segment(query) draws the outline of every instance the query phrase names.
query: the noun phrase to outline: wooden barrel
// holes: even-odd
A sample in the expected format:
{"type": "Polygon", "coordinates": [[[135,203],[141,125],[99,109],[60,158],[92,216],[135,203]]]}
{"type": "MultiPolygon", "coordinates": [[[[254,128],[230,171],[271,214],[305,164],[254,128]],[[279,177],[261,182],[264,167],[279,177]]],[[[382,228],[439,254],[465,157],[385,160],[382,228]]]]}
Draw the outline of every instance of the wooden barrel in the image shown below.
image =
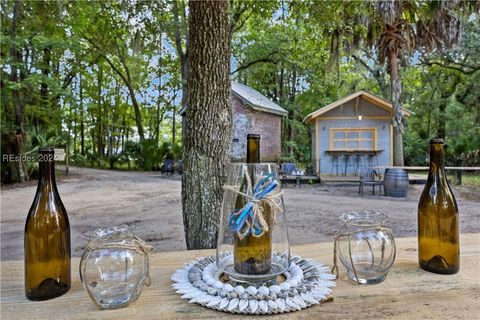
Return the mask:
{"type": "Polygon", "coordinates": [[[393,197],[407,197],[408,190],[409,184],[408,172],[403,169],[395,168],[390,168],[385,170],[384,183],[384,187],[385,195],[393,197]]]}

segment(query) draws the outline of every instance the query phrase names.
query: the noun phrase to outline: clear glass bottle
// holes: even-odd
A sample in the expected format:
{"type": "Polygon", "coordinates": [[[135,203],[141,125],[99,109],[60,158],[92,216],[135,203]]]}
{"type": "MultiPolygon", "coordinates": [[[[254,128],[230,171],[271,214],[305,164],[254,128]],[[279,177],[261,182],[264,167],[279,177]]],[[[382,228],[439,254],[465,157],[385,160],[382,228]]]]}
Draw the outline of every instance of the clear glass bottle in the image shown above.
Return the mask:
{"type": "Polygon", "coordinates": [[[37,191],[26,220],[24,242],[25,266],[25,293],[27,298],[31,300],[45,300],[61,296],[71,288],[71,259],[70,226],[66,210],[60,198],[55,181],[54,152],[53,148],[43,148],[38,151],[39,163],[39,175],[37,191]]]}
{"type": "Polygon", "coordinates": [[[458,207],[456,201],[446,177],[444,159],[443,139],[432,139],[430,142],[430,164],[427,182],[420,198],[418,209],[418,246],[419,264],[422,269],[431,272],[443,274],[453,274],[458,272],[460,268],[459,231],[458,221],[459,217],[458,207]]]}

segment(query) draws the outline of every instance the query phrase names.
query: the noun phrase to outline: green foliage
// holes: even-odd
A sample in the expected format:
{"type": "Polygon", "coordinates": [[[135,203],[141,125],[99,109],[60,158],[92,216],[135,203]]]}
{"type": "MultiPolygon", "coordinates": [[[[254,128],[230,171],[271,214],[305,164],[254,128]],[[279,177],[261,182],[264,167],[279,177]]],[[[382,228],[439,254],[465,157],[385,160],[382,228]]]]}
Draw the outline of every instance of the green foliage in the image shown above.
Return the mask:
{"type": "Polygon", "coordinates": [[[429,144],[424,139],[420,137],[416,131],[408,130],[404,137],[404,149],[405,165],[410,166],[424,166],[429,164],[428,148],[429,144]]]}
{"type": "MultiPolygon", "coordinates": [[[[181,127],[180,118],[182,79],[181,58],[175,49],[178,41],[185,54],[188,29],[188,1],[178,1],[179,20],[174,19],[172,1],[42,1],[2,1],[2,36],[0,40],[2,71],[1,153],[34,152],[42,145],[68,145],[73,163],[78,165],[149,170],[157,170],[165,158],[181,159],[181,127]],[[144,131],[143,142],[138,133],[144,131]]],[[[232,27],[232,78],[256,89],[289,111],[282,125],[283,162],[305,163],[310,159],[311,130],[302,122],[307,114],[362,88],[390,100],[388,69],[379,59],[382,54],[378,47],[384,21],[377,11],[377,2],[317,1],[256,1],[230,0],[230,23],[232,27]]],[[[452,163],[461,156],[467,164],[474,163],[472,156],[480,147],[480,20],[476,14],[464,19],[463,40],[459,46],[448,50],[440,49],[428,54],[424,49],[413,52],[401,51],[402,105],[416,113],[407,120],[404,143],[405,161],[407,165],[424,165],[428,155],[428,139],[443,134],[448,145],[447,160],[452,163]]],[[[444,9],[461,17],[466,15],[466,2],[440,3],[405,1],[403,15],[405,21],[431,24],[439,11],[444,9]]],[[[14,180],[16,167],[2,162],[2,181],[14,180]]],[[[35,164],[27,163],[27,173],[35,173],[35,164]]],[[[414,45],[427,45],[426,38],[414,45]]]]}
{"type": "Polygon", "coordinates": [[[179,159],[181,156],[181,147],[177,144],[173,144],[170,142],[165,142],[158,148],[155,140],[148,139],[141,142],[134,142],[130,141],[126,143],[125,149],[120,157],[121,163],[129,160],[133,160],[138,168],[141,168],[147,171],[154,170],[159,170],[164,159],[179,159]]]}

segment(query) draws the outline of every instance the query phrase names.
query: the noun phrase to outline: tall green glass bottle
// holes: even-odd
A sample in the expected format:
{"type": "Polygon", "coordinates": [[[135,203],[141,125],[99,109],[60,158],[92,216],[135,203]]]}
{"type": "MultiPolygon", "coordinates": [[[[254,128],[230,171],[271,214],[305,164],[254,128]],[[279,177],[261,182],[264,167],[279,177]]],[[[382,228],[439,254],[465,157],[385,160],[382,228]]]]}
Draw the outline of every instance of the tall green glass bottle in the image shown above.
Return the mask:
{"type": "Polygon", "coordinates": [[[419,264],[421,268],[427,271],[443,274],[453,274],[458,272],[460,267],[459,240],[459,228],[458,224],[459,216],[457,204],[454,196],[447,180],[444,167],[444,160],[443,139],[432,139],[430,142],[430,164],[428,178],[427,182],[420,199],[418,207],[418,246],[419,264]]]}
{"type": "MultiPolygon", "coordinates": [[[[265,274],[269,272],[271,268],[272,240],[272,232],[271,228],[273,225],[272,221],[274,210],[267,202],[262,201],[260,204],[265,219],[270,228],[269,230],[259,237],[256,237],[251,234],[241,240],[236,233],[234,237],[234,267],[236,271],[242,274],[249,274],[256,275],[265,274]]],[[[247,137],[247,164],[254,164],[260,162],[260,136],[256,134],[249,134],[247,137]]],[[[247,201],[242,195],[237,196],[236,210],[243,208],[247,201]]],[[[252,165],[248,167],[251,182],[255,185],[255,166],[252,165]]],[[[246,179],[243,180],[240,190],[245,193],[246,191],[246,179]]]]}
{"type": "Polygon", "coordinates": [[[68,216],[60,197],[56,186],[54,164],[54,151],[50,148],[39,149],[39,176],[38,185],[35,197],[27,217],[25,228],[24,243],[25,265],[25,293],[27,298],[31,300],[45,300],[61,296],[71,288],[71,260],[70,229],[68,216]]]}

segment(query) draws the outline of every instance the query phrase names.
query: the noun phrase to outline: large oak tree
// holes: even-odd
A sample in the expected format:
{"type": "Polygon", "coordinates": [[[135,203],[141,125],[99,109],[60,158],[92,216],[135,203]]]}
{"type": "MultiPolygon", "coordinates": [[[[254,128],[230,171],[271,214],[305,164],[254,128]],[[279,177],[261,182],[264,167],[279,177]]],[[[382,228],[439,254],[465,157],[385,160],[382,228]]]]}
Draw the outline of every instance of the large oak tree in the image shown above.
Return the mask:
{"type": "Polygon", "coordinates": [[[182,195],[183,217],[187,249],[212,248],[216,247],[216,241],[220,209],[223,193],[222,188],[225,178],[226,167],[229,161],[228,152],[230,145],[232,120],[230,102],[230,63],[228,5],[228,1],[190,1],[189,6],[188,62],[189,68],[186,85],[188,89],[186,97],[186,113],[185,117],[183,158],[184,162],[184,173],[182,177],[182,195]]]}

